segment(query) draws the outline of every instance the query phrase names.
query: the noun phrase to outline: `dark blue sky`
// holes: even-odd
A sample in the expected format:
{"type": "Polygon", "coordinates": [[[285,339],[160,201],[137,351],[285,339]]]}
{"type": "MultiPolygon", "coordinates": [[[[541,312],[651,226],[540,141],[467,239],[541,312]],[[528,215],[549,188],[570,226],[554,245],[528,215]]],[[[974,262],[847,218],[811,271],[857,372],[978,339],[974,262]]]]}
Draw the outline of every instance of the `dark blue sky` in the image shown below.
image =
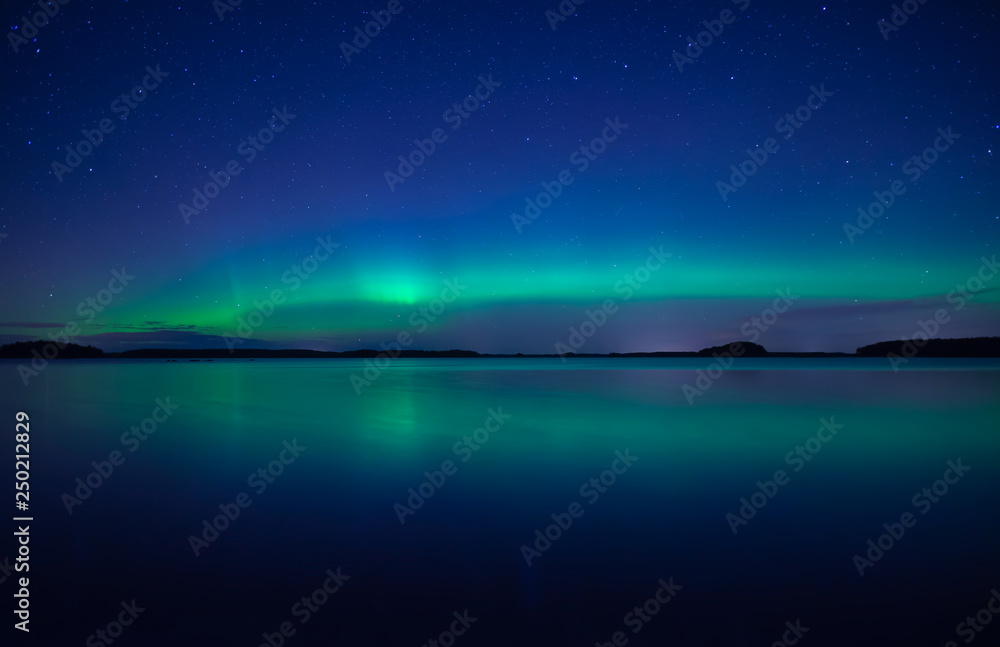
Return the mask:
{"type": "Polygon", "coordinates": [[[347,61],[342,45],[389,3],[281,3],[247,0],[220,17],[210,0],[175,4],[70,0],[26,43],[21,18],[39,7],[26,1],[4,5],[8,36],[0,72],[5,90],[0,213],[0,342],[43,337],[69,330],[75,341],[114,350],[146,346],[219,346],[244,323],[245,345],[344,349],[371,346],[414,332],[413,348],[468,348],[485,352],[551,352],[610,298],[616,309],[585,344],[589,351],[684,350],[751,336],[774,350],[847,350],[882,339],[910,337],[941,308],[949,315],[938,337],[997,334],[998,302],[991,266],[997,232],[997,10],[994,2],[927,2],[895,30],[879,29],[893,3],[586,2],[552,28],[555,1],[481,4],[398,2],[389,22],[347,61]],[[100,142],[68,172],[52,165],[68,158],[107,118],[100,142]],[[720,33],[699,51],[686,44],[708,28],[720,33]],[[785,312],[770,317],[780,290],[796,295],[785,312]],[[439,302],[447,280],[463,286],[450,303],[439,302]],[[213,179],[227,185],[209,199],[196,197],[213,179]],[[890,205],[867,220],[877,190],[890,205]],[[670,257],[649,264],[651,246],[670,257]],[[185,217],[181,205],[209,206],[185,217]],[[135,277],[111,284],[114,271],[135,277]],[[679,70],[675,52],[692,56],[679,70]]]}

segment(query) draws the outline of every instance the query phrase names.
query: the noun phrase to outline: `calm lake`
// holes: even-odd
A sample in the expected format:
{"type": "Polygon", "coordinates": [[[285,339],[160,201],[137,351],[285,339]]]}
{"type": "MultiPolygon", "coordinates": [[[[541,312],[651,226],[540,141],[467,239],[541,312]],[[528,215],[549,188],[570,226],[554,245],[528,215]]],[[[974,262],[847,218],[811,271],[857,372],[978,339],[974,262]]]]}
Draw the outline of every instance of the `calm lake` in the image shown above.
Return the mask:
{"type": "MultiPolygon", "coordinates": [[[[1000,362],[992,360],[914,360],[897,373],[883,359],[739,359],[690,402],[681,389],[710,364],[705,359],[397,359],[377,375],[360,360],[56,361],[24,386],[10,360],[0,364],[3,415],[12,438],[17,410],[30,415],[31,591],[33,645],[92,645],[130,602],[141,608],[115,645],[413,645],[632,645],[767,646],[790,638],[804,645],[947,645],[981,633],[961,623],[986,607],[1000,583],[1000,396],[1000,362]]],[[[13,521],[7,520],[0,557],[16,558],[13,521]]],[[[1000,644],[1000,618],[982,629],[981,644],[1000,644]]],[[[15,591],[13,576],[1,586],[9,597],[15,591]]]]}

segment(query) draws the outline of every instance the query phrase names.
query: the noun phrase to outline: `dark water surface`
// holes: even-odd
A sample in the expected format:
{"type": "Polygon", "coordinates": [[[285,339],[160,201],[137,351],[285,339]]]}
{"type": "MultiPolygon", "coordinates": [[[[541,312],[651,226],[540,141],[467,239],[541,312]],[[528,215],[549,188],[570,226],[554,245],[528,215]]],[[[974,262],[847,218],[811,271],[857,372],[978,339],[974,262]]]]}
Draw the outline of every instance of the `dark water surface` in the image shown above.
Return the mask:
{"type": "MultiPolygon", "coordinates": [[[[739,360],[689,405],[680,388],[708,365],[704,360],[396,360],[357,395],[349,377],[364,370],[362,361],[54,362],[25,388],[10,361],[0,366],[4,418],[13,438],[16,410],[31,415],[31,602],[34,645],[91,645],[132,599],[142,610],[114,645],[269,645],[346,645],[451,645],[451,627],[456,645],[604,645],[658,645],[772,645],[797,624],[807,628],[800,645],[941,645],[975,635],[977,644],[1000,644],[1000,617],[980,633],[957,625],[986,606],[999,582],[1000,362],[916,359],[896,374],[884,360],[739,360]],[[114,452],[118,464],[84,500],[79,484],[114,452]],[[855,560],[890,530],[900,535],[871,565],[855,560]],[[162,419],[144,441],[127,431],[155,413],[162,419]],[[236,518],[205,534],[203,522],[221,515],[220,504],[236,518]]],[[[14,522],[7,519],[0,557],[15,558],[14,522]]],[[[14,580],[0,584],[12,611],[14,580]]]]}

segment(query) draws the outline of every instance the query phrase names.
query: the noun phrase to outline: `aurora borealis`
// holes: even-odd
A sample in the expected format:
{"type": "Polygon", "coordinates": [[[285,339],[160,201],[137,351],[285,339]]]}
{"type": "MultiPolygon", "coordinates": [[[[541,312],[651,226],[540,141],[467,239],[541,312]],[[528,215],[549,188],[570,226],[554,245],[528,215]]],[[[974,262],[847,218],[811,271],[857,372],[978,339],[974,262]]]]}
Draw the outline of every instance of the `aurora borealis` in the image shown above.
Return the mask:
{"type": "MultiPolygon", "coordinates": [[[[957,290],[967,293],[941,337],[996,335],[1000,301],[989,268],[998,229],[997,7],[987,2],[924,3],[893,31],[878,26],[892,14],[891,3],[830,2],[790,6],[759,2],[585,2],[557,20],[558,3],[261,3],[103,3],[72,0],[27,39],[8,37],[1,71],[5,91],[0,213],[0,343],[43,338],[76,322],[81,333],[72,341],[114,351],[146,347],[215,347],[278,288],[283,295],[246,346],[350,350],[390,341],[451,282],[466,287],[416,338],[413,348],[547,353],[604,300],[615,298],[621,307],[587,345],[590,352],[690,350],[741,338],[741,326],[787,289],[800,298],[759,339],[770,350],[852,351],[859,345],[909,336],[957,290]],[[626,298],[618,287],[643,266],[652,246],[671,255],[626,298]],[[87,303],[108,286],[114,272],[135,277],[97,309],[87,303]],[[905,188],[874,218],[858,215],[894,185],[905,188]],[[382,20],[375,36],[354,40],[368,22],[382,20]],[[939,129],[959,135],[942,152],[939,129]],[[628,124],[611,142],[607,123],[628,124]],[[527,224],[516,222],[534,204],[538,215],[527,224]],[[831,94],[821,102],[809,98],[821,86],[831,94]],[[720,198],[719,181],[735,188],[720,198]]],[[[18,1],[6,7],[7,26],[16,36],[37,5],[18,1]]]]}

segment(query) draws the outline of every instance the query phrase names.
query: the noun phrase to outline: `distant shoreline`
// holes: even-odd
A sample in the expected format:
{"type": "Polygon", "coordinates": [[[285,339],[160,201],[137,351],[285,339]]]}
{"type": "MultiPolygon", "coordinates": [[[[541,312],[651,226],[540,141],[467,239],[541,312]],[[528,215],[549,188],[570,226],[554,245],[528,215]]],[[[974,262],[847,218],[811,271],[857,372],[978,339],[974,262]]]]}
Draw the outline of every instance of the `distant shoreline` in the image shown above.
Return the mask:
{"type": "Polygon", "coordinates": [[[301,349],[165,349],[148,348],[119,352],[106,352],[95,347],[41,340],[0,346],[0,359],[166,359],[170,360],[235,359],[371,359],[381,357],[419,359],[446,358],[533,358],[537,359],[554,358],[618,359],[623,358],[714,358],[723,357],[746,358],[894,358],[1000,358],[1000,337],[886,341],[858,348],[855,353],[821,352],[768,352],[760,345],[749,342],[736,342],[695,351],[632,352],[628,353],[516,353],[512,354],[484,353],[467,350],[430,351],[405,349],[395,350],[362,349],[347,351],[320,351],[301,349]]]}

